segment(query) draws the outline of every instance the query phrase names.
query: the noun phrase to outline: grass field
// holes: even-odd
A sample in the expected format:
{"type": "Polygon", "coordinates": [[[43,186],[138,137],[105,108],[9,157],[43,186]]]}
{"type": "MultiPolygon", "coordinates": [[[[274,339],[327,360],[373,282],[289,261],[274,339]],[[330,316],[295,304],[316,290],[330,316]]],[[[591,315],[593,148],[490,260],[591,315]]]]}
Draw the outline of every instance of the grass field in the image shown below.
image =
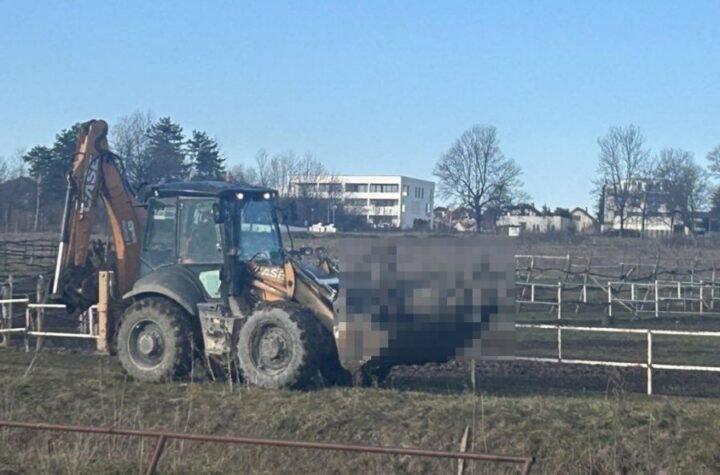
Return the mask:
{"type": "MultiPolygon", "coordinates": [[[[477,365],[477,391],[470,390],[468,368],[462,363],[395,368],[381,388],[318,388],[306,391],[265,391],[226,382],[188,381],[171,384],[140,384],[126,379],[114,358],[63,349],[48,342],[47,349],[37,355],[13,349],[0,349],[0,418],[18,420],[160,429],[332,442],[345,442],[458,450],[465,427],[470,426],[470,451],[538,457],[533,473],[715,473],[720,471],[720,374],[654,371],[654,396],[645,396],[645,371],[557,364],[487,362],[477,365]]],[[[159,466],[162,473],[454,473],[455,461],[279,449],[255,448],[174,442],[169,445],[159,466]]],[[[52,434],[0,429],[0,473],[138,473],[148,460],[155,444],[120,437],[52,434]]],[[[572,242],[521,241],[519,252],[554,255],[587,255],[591,248],[595,258],[609,262],[634,259],[657,260],[657,243],[595,238],[572,242]]],[[[563,337],[564,357],[642,362],[647,357],[644,335],[566,333],[563,337]]],[[[720,364],[719,339],[657,336],[654,341],[654,362],[711,365],[720,364]]],[[[681,316],[634,319],[618,311],[617,327],[707,330],[720,331],[720,317],[681,316]]],[[[517,332],[517,355],[556,356],[556,332],[524,329],[517,332]]],[[[700,257],[706,264],[720,255],[708,241],[696,247],[661,247],[665,265],[700,257]]],[[[563,320],[567,324],[600,325],[605,315],[601,307],[574,314],[572,303],[564,309],[563,320]]],[[[519,473],[516,466],[470,463],[465,473],[519,473]]],[[[521,321],[555,323],[555,313],[529,307],[517,317],[521,321]]],[[[296,245],[326,246],[332,255],[344,238],[298,238],[296,245]]]]}
{"type": "MultiPolygon", "coordinates": [[[[715,399],[657,396],[649,397],[626,392],[622,382],[610,373],[583,376],[584,384],[577,385],[578,374],[544,376],[540,373],[484,376],[481,366],[478,393],[471,392],[456,370],[443,376],[440,368],[405,368],[395,371],[384,387],[376,389],[348,389],[324,388],[301,392],[259,390],[216,382],[189,382],[170,384],[139,384],[126,379],[112,358],[70,353],[41,353],[28,372],[33,353],[0,350],[0,418],[164,429],[221,434],[420,447],[456,450],[466,425],[471,427],[471,443],[473,451],[537,456],[536,473],[714,473],[720,466],[720,401],[715,399]],[[437,371],[436,378],[426,378],[431,371],[437,371]]],[[[234,447],[209,444],[173,442],[168,448],[160,464],[160,473],[452,473],[455,461],[383,456],[361,456],[300,450],[234,447]]],[[[148,459],[153,443],[108,436],[62,435],[0,429],[0,473],[136,473],[148,459]]],[[[516,467],[470,463],[468,473],[517,473],[516,467]]]]}

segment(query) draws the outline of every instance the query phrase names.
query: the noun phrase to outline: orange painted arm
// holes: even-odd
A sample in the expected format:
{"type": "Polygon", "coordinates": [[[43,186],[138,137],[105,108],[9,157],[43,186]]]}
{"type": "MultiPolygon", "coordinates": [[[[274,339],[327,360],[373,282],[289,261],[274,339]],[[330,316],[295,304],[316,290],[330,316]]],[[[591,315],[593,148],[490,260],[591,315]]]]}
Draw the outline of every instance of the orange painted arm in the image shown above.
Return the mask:
{"type": "Polygon", "coordinates": [[[121,294],[129,290],[137,277],[139,269],[142,231],[146,210],[137,206],[134,194],[127,183],[121,171],[119,158],[110,152],[107,140],[108,124],[101,120],[92,120],[83,124],[78,137],[70,175],[69,210],[64,224],[67,228],[67,237],[63,237],[56,270],[56,280],[61,279],[68,269],[87,267],[93,220],[96,212],[95,208],[101,200],[105,208],[111,230],[116,256],[115,266],[117,289],[121,294]]]}

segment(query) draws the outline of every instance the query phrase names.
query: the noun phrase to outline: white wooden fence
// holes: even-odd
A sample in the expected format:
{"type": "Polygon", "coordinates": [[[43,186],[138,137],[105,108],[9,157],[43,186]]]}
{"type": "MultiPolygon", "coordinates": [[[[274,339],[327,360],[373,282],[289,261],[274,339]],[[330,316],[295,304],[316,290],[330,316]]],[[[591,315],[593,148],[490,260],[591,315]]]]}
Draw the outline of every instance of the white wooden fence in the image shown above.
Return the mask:
{"type": "Polygon", "coordinates": [[[47,331],[43,330],[44,312],[49,309],[66,311],[65,304],[33,303],[27,298],[12,298],[10,299],[0,299],[0,307],[4,308],[2,321],[0,321],[0,335],[18,334],[25,337],[25,346],[28,351],[29,345],[28,337],[35,337],[39,338],[50,337],[69,338],[90,339],[97,340],[101,337],[98,331],[98,317],[97,306],[92,306],[85,312],[79,315],[79,332],[69,332],[47,331]],[[24,306],[24,326],[13,326],[13,307],[16,305],[24,306]]]}
{"type": "Polygon", "coordinates": [[[584,327],[541,324],[525,324],[517,323],[514,327],[522,329],[532,329],[553,330],[557,332],[557,357],[553,358],[533,357],[512,357],[511,360],[520,360],[550,363],[557,363],[622,367],[637,367],[646,369],[646,386],[648,395],[653,394],[652,373],[654,369],[685,371],[697,371],[720,372],[720,367],[716,366],[683,365],[673,364],[661,364],[653,362],[653,335],[689,336],[694,337],[720,337],[720,332],[702,331],[687,331],[617,328],[584,327]],[[611,333],[632,334],[646,334],[647,356],[646,361],[638,362],[625,362],[602,360],[570,359],[563,358],[562,350],[562,335],[564,331],[577,332],[611,333]]]}
{"type": "Polygon", "coordinates": [[[720,315],[720,312],[714,311],[716,298],[715,288],[716,284],[700,282],[665,281],[656,280],[652,282],[647,283],[635,282],[608,282],[608,316],[613,317],[613,303],[622,303],[627,309],[628,305],[636,314],[645,313],[653,313],[655,317],[659,317],[661,313],[669,314],[720,315]],[[672,308],[671,304],[681,304],[683,309],[672,308]],[[628,287],[630,293],[628,299],[627,294],[628,287]]]}
{"type": "Polygon", "coordinates": [[[54,303],[45,303],[45,289],[43,276],[39,277],[34,303],[29,297],[15,298],[12,293],[13,287],[11,278],[8,285],[3,286],[0,296],[0,346],[7,346],[8,342],[7,336],[15,334],[24,336],[25,348],[29,351],[29,337],[36,337],[36,348],[41,348],[45,337],[88,339],[95,340],[97,351],[102,352],[107,351],[107,339],[108,299],[113,273],[108,271],[100,271],[98,275],[98,304],[93,306],[78,316],[79,322],[74,326],[80,331],[76,332],[64,331],[49,331],[45,329],[45,310],[66,311],[66,305],[54,303]],[[24,307],[24,325],[19,327],[16,323],[16,306],[24,307]]]}

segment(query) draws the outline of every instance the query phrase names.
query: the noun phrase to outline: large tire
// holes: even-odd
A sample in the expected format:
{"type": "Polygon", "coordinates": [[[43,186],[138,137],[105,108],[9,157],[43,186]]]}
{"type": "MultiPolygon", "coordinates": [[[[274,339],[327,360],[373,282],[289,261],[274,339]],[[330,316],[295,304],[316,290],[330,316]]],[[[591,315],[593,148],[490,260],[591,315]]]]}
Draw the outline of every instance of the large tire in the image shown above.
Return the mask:
{"type": "Polygon", "coordinates": [[[316,319],[310,311],[292,303],[283,302],[276,304],[265,304],[258,307],[248,318],[239,331],[236,346],[236,354],[243,377],[248,383],[262,388],[275,389],[285,388],[298,389],[304,387],[318,371],[318,356],[322,349],[322,339],[316,319]]]}
{"type": "Polygon", "coordinates": [[[158,382],[167,381],[186,376],[190,371],[192,364],[192,348],[193,336],[190,324],[190,317],[182,307],[168,299],[161,297],[147,297],[134,302],[125,312],[120,323],[117,339],[117,350],[119,359],[125,371],[134,379],[147,382],[158,382]]]}

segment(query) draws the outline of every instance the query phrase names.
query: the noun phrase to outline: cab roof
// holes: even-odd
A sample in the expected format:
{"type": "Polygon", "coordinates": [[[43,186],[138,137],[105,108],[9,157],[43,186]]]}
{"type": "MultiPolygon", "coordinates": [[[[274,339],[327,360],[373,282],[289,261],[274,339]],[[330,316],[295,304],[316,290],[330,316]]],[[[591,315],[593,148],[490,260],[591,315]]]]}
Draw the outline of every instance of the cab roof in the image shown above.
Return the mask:
{"type": "Polygon", "coordinates": [[[238,193],[253,194],[270,193],[276,196],[276,191],[270,188],[260,187],[234,182],[216,181],[189,181],[185,182],[177,182],[154,185],[150,187],[150,195],[158,197],[188,196],[193,197],[218,197],[228,195],[233,195],[238,193]]]}

